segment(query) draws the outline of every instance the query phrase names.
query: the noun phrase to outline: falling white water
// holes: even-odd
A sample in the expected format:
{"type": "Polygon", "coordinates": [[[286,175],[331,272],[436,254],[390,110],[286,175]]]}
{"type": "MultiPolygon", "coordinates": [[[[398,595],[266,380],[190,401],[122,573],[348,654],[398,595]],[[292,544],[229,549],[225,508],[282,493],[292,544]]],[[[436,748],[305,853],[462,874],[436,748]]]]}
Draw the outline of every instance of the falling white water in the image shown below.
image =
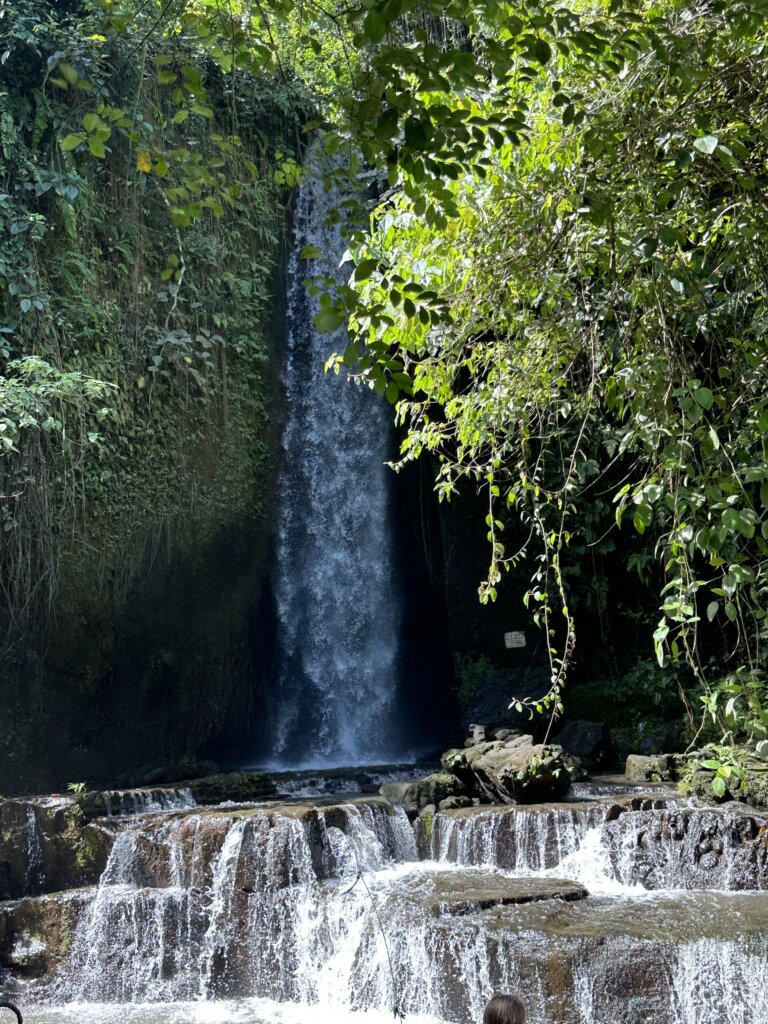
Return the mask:
{"type": "Polygon", "coordinates": [[[136,814],[153,813],[166,810],[190,808],[197,805],[191,791],[187,788],[175,789],[157,788],[155,789],[142,789],[105,791],[103,795],[108,817],[136,814]]]}
{"type": "Polygon", "coordinates": [[[748,816],[727,809],[682,809],[676,806],[640,810],[628,809],[608,818],[609,803],[588,805],[576,803],[570,806],[515,808],[495,807],[479,813],[438,813],[432,828],[431,855],[440,862],[482,866],[524,876],[559,876],[579,881],[593,894],[629,893],[635,891],[768,889],[768,850],[748,816]]]}
{"type": "Polygon", "coordinates": [[[723,942],[712,939],[704,939],[681,947],[674,960],[671,975],[675,1024],[754,1024],[768,1020],[768,966],[765,947],[752,949],[745,942],[723,942]]]}
{"type": "Polygon", "coordinates": [[[575,804],[574,809],[561,807],[543,810],[497,808],[467,815],[438,814],[433,825],[432,856],[440,862],[502,870],[521,877],[552,876],[580,881],[592,893],[620,892],[627,890],[627,880],[615,870],[603,832],[605,808],[582,808],[575,804]]]}
{"type": "Polygon", "coordinates": [[[218,958],[226,959],[226,952],[231,932],[231,919],[233,911],[233,899],[235,892],[235,875],[242,846],[246,820],[234,821],[228,830],[212,871],[212,878],[208,894],[208,904],[205,911],[208,924],[203,939],[199,961],[200,983],[200,995],[204,997],[210,988],[214,963],[218,958]]]}
{"type": "Polygon", "coordinates": [[[380,395],[346,381],[345,374],[325,373],[324,365],[331,352],[343,352],[349,342],[343,327],[332,334],[319,334],[311,323],[321,300],[310,295],[303,278],[312,276],[342,283],[349,275],[349,266],[338,269],[345,247],[340,226],[329,226],[332,213],[343,219],[343,194],[324,183],[323,173],[334,169],[316,143],[309,152],[295,210],[296,239],[289,266],[288,333],[284,378],[287,405],[282,454],[276,581],[279,662],[273,758],[280,765],[332,765],[392,762],[397,749],[393,717],[396,690],[400,604],[392,536],[394,532],[386,462],[391,456],[391,411],[380,395]],[[309,246],[318,255],[311,260],[301,259],[300,252],[309,246]]]}
{"type": "Polygon", "coordinates": [[[26,882],[29,890],[34,891],[39,883],[43,869],[43,859],[42,846],[37,819],[33,805],[28,804],[26,814],[26,832],[27,836],[26,863],[26,882]]]}
{"type": "MultiPolygon", "coordinates": [[[[170,1024],[248,1020],[252,1024],[385,1024],[396,1007],[416,1024],[477,1024],[493,991],[519,991],[528,1007],[528,1024],[756,1024],[768,1014],[768,891],[761,889],[768,853],[764,821],[736,808],[716,811],[600,803],[439,813],[433,818],[433,859],[418,861],[414,836],[403,811],[376,797],[349,802],[184,811],[112,821],[115,842],[99,888],[71,893],[61,918],[73,932],[51,988],[37,990],[44,1000],[69,1003],[69,1010],[31,1009],[29,1024],[65,1024],[67,1012],[87,1022],[93,1008],[77,1001],[108,1002],[98,1012],[105,1024],[170,1024]],[[535,876],[577,879],[591,891],[589,899],[515,903],[515,893],[536,891],[535,876]],[[705,888],[709,876],[722,888],[705,888]]],[[[16,935],[14,956],[35,958],[41,950],[24,935],[16,935]]]]}

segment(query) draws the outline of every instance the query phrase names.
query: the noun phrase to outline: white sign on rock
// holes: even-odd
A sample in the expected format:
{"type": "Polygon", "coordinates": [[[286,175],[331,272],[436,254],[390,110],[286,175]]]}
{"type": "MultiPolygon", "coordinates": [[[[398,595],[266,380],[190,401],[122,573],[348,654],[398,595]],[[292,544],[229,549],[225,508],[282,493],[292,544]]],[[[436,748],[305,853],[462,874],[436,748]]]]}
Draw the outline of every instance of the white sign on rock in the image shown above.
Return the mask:
{"type": "Polygon", "coordinates": [[[526,640],[523,632],[515,631],[504,633],[504,641],[506,649],[523,648],[526,646],[526,640]]]}

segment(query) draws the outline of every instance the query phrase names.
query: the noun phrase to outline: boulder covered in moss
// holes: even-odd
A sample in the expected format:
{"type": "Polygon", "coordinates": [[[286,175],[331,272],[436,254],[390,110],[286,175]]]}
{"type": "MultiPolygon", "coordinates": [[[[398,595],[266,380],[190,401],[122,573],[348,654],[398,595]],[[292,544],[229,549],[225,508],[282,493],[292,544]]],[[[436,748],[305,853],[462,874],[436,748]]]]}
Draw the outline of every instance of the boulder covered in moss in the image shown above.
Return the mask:
{"type": "Polygon", "coordinates": [[[0,908],[0,967],[10,972],[15,977],[27,980],[49,980],[68,953],[74,931],[83,912],[90,902],[88,890],[75,890],[46,896],[32,897],[5,903],[0,908]]]}
{"type": "Polygon", "coordinates": [[[683,785],[703,804],[714,804],[736,800],[761,810],[768,810],[768,761],[756,756],[752,749],[745,747],[733,747],[725,750],[721,748],[705,748],[690,757],[689,765],[683,776],[683,785]]]}
{"type": "Polygon", "coordinates": [[[0,900],[36,895],[95,883],[104,869],[114,838],[110,831],[98,825],[91,825],[79,806],[68,797],[0,800],[0,900]]]}
{"type": "Polygon", "coordinates": [[[505,740],[494,740],[461,750],[456,749],[447,751],[441,760],[443,767],[456,775],[470,795],[488,802],[519,803],[536,803],[562,799],[570,787],[571,776],[559,750],[543,744],[537,744],[531,735],[516,735],[505,740]]]}
{"type": "Polygon", "coordinates": [[[448,798],[467,796],[466,788],[454,774],[443,772],[415,779],[384,783],[378,792],[392,803],[401,806],[408,813],[417,813],[430,805],[438,806],[448,798]]]}

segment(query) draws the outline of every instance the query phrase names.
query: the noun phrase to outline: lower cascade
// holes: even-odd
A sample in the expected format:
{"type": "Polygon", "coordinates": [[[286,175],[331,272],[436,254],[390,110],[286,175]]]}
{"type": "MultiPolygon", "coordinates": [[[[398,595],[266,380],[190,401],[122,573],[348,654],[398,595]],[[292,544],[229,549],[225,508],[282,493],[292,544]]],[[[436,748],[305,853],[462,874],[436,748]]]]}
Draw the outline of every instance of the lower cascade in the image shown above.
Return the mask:
{"type": "MultiPolygon", "coordinates": [[[[419,1024],[470,1024],[478,1021],[492,991],[515,991],[524,998],[532,1024],[711,1024],[726,1020],[740,1024],[768,1019],[768,817],[742,807],[696,808],[670,792],[592,797],[559,804],[442,811],[410,822],[403,810],[374,795],[195,808],[182,793],[170,809],[140,813],[141,800],[111,801],[110,814],[87,825],[106,851],[98,885],[52,893],[58,880],[41,878],[42,894],[4,902],[0,915],[4,989],[27,1008],[27,1019],[38,1024],[66,1019],[177,1021],[384,1022],[396,1012],[419,1024]]],[[[43,807],[35,807],[39,872],[47,862],[43,807]]]]}

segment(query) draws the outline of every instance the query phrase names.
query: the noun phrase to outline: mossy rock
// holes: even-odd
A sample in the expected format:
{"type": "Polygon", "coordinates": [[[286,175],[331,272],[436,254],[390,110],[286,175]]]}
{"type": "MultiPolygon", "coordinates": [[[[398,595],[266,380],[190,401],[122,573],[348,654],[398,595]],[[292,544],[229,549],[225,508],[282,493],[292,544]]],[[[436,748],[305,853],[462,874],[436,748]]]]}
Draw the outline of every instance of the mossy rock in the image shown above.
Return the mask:
{"type": "Polygon", "coordinates": [[[448,798],[466,795],[465,787],[455,775],[447,772],[442,772],[416,779],[384,783],[379,792],[392,803],[402,806],[407,813],[418,813],[431,804],[436,806],[448,798]]]}
{"type": "Polygon", "coordinates": [[[229,801],[237,803],[246,803],[276,795],[276,787],[270,776],[261,770],[252,772],[243,772],[221,773],[185,782],[184,787],[190,790],[196,802],[203,805],[211,805],[229,801]]]}
{"type": "Polygon", "coordinates": [[[728,760],[736,763],[742,768],[744,775],[743,779],[733,773],[724,779],[725,789],[722,795],[718,796],[712,788],[712,783],[717,774],[716,770],[703,767],[702,762],[710,759],[716,761],[725,760],[722,750],[704,748],[691,757],[688,770],[684,772],[681,787],[705,804],[717,804],[734,800],[742,802],[761,810],[768,810],[768,763],[755,756],[751,748],[735,747],[729,750],[728,760]]]}

